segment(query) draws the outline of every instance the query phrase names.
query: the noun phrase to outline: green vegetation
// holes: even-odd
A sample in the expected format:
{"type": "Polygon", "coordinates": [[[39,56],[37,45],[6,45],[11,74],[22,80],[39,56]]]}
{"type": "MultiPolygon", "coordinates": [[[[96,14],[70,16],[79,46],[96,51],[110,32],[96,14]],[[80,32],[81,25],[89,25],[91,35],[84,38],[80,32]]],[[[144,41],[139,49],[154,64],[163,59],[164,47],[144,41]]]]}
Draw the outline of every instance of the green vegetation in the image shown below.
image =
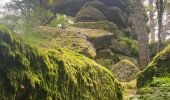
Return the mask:
{"type": "Polygon", "coordinates": [[[133,97],[132,100],[140,99],[141,100],[169,100],[170,96],[170,79],[169,77],[157,78],[155,77],[152,82],[151,82],[147,85],[146,86],[139,89],[137,93],[137,96],[133,97]]]}
{"type": "Polygon", "coordinates": [[[39,32],[42,34],[44,34],[48,36],[48,40],[49,38],[48,44],[44,44],[43,47],[52,48],[56,48],[60,47],[68,49],[82,54],[90,58],[94,58],[96,55],[95,49],[93,48],[92,44],[87,41],[86,36],[81,33],[79,33],[73,30],[74,31],[72,31],[65,29],[58,28],[44,27],[40,26],[42,27],[38,27],[39,32]]]}
{"type": "Polygon", "coordinates": [[[119,43],[124,47],[131,47],[129,48],[130,50],[130,55],[133,57],[137,57],[138,56],[138,52],[137,41],[122,35],[119,37],[119,43]]]}
{"type": "Polygon", "coordinates": [[[123,35],[120,35],[116,42],[113,42],[113,44],[111,46],[112,51],[117,54],[125,55],[126,56],[133,57],[137,58],[138,56],[138,52],[137,41],[123,35]]]}
{"type": "Polygon", "coordinates": [[[169,68],[170,64],[170,45],[167,47],[162,51],[155,57],[154,57],[153,61],[149,64],[147,68],[138,75],[138,79],[137,84],[138,88],[142,87],[146,85],[150,82],[152,81],[153,77],[170,77],[169,70],[170,72],[170,66],[169,68]]]}
{"type": "Polygon", "coordinates": [[[42,100],[47,99],[45,100],[60,99],[58,100],[67,99],[65,100],[79,99],[106,100],[104,99],[115,100],[123,100],[122,94],[122,90],[121,86],[113,76],[110,71],[99,65],[93,61],[81,55],[66,49],[49,49],[35,48],[23,43],[22,44],[22,40],[18,39],[4,26],[0,25],[0,89],[0,96],[2,100],[28,99],[37,100],[42,100]]]}
{"type": "Polygon", "coordinates": [[[162,51],[154,57],[152,62],[149,64],[147,68],[138,75],[137,80],[137,86],[138,90],[137,94],[132,100],[137,98],[141,100],[169,100],[170,96],[170,71],[170,45],[169,45],[162,51]]]}
{"type": "Polygon", "coordinates": [[[104,30],[110,32],[115,33],[117,29],[116,24],[106,21],[98,21],[96,22],[79,22],[72,25],[73,26],[81,28],[85,28],[94,29],[104,30]]]}

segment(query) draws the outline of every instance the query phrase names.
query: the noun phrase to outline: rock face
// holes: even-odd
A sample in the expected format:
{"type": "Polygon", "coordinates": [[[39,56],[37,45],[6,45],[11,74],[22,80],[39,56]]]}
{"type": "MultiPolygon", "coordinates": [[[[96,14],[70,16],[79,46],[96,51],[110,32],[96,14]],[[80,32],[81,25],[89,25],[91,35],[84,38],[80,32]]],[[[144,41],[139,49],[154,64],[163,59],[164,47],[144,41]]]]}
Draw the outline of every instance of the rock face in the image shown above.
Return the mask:
{"type": "Polygon", "coordinates": [[[170,45],[169,45],[162,51],[157,55],[154,57],[153,61],[149,64],[147,68],[138,75],[137,80],[137,84],[138,90],[137,95],[133,98],[135,99],[137,98],[151,100],[168,100],[170,97],[170,78],[170,45]]]}
{"type": "Polygon", "coordinates": [[[55,4],[52,8],[52,12],[57,13],[67,14],[65,15],[76,17],[76,21],[81,22],[88,22],[97,21],[106,20],[114,23],[120,26],[120,27],[124,27],[128,26],[127,12],[129,12],[129,5],[130,1],[120,0],[63,0],[57,0],[55,4]]]}
{"type": "Polygon", "coordinates": [[[160,53],[155,57],[154,58],[153,60],[144,71],[139,74],[138,79],[138,84],[137,84],[139,88],[144,86],[150,82],[152,81],[153,77],[163,77],[165,76],[170,77],[170,45],[166,48],[160,53]]]}
{"type": "Polygon", "coordinates": [[[119,81],[128,82],[134,80],[136,78],[139,71],[138,67],[131,62],[132,61],[126,60],[122,60],[116,64],[112,67],[112,71],[115,76],[119,81]]]}
{"type": "Polygon", "coordinates": [[[22,100],[26,99],[39,100],[61,100],[65,99],[72,100],[80,99],[83,100],[90,99],[99,100],[103,99],[112,100],[123,100],[122,94],[122,90],[121,85],[117,82],[113,76],[110,71],[101,66],[97,64],[93,61],[81,55],[71,51],[64,49],[46,49],[34,48],[26,44],[23,44],[21,40],[12,35],[10,31],[6,28],[0,24],[0,100],[22,100]]]}
{"type": "Polygon", "coordinates": [[[104,21],[99,21],[95,22],[81,22],[73,24],[72,26],[77,27],[79,28],[74,28],[74,30],[78,30],[81,33],[86,34],[87,38],[87,40],[93,44],[93,46],[96,50],[96,54],[95,61],[104,66],[105,66],[110,69],[111,68],[113,64],[115,64],[120,61],[120,60],[125,58],[128,59],[134,63],[137,64],[133,59],[138,57],[137,41],[131,38],[124,35],[125,34],[124,31],[120,30],[119,29],[116,25],[110,22],[104,21]],[[84,31],[81,30],[90,30],[92,29],[93,31],[95,30],[95,32],[84,31]],[[96,31],[97,30],[105,30],[103,31],[96,31]]]}
{"type": "Polygon", "coordinates": [[[53,48],[60,47],[72,50],[73,51],[77,52],[86,56],[90,58],[94,58],[96,56],[96,52],[91,43],[88,41],[87,40],[85,35],[78,31],[69,29],[54,28],[50,27],[42,27],[42,26],[38,28],[40,32],[47,35],[51,37],[49,40],[49,41],[48,45],[42,45],[49,48],[53,48]]]}

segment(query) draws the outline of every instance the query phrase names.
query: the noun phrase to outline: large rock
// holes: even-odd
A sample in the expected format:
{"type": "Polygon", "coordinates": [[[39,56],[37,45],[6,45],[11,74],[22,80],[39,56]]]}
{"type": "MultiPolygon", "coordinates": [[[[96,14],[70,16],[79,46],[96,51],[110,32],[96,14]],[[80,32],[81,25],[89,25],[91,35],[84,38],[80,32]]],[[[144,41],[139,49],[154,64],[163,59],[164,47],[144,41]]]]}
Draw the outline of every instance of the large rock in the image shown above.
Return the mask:
{"type": "Polygon", "coordinates": [[[112,67],[112,71],[116,78],[120,81],[129,82],[135,79],[136,78],[139,71],[138,67],[130,61],[128,60],[122,60],[113,66],[112,67]]]}
{"type": "Polygon", "coordinates": [[[124,27],[128,26],[127,15],[126,17],[128,11],[129,3],[131,1],[117,0],[63,0],[56,0],[58,1],[54,2],[51,8],[51,10],[53,13],[57,13],[66,14],[66,15],[76,17],[76,20],[79,21],[91,21],[106,20],[114,23],[120,26],[120,27],[124,27]]]}
{"type": "Polygon", "coordinates": [[[138,52],[137,41],[132,39],[133,38],[129,38],[125,36],[118,36],[120,37],[116,40],[118,41],[113,41],[112,45],[109,47],[113,52],[123,55],[131,57],[138,57],[138,52]]]}
{"type": "Polygon", "coordinates": [[[118,31],[117,33],[118,27],[117,28],[116,24],[106,21],[98,21],[94,22],[81,22],[75,23],[71,26],[82,28],[95,29],[102,30],[110,32],[116,36],[118,36],[118,31]]]}
{"type": "Polygon", "coordinates": [[[138,90],[136,95],[132,100],[140,99],[153,100],[169,100],[170,96],[170,45],[165,48],[165,49],[155,56],[151,63],[149,64],[147,68],[138,75],[137,80],[137,86],[138,90]]]}
{"type": "Polygon", "coordinates": [[[116,24],[122,27],[126,27],[127,26],[125,20],[126,22],[126,18],[125,15],[120,8],[114,6],[110,7],[109,7],[103,3],[98,1],[91,1],[93,2],[89,2],[84,5],[82,9],[78,12],[76,16],[76,20],[80,22],[82,21],[89,22],[87,21],[92,21],[107,20],[116,24]]]}
{"type": "Polygon", "coordinates": [[[137,84],[138,88],[142,87],[146,85],[150,82],[152,81],[153,77],[162,77],[167,76],[165,77],[170,77],[170,45],[168,46],[161,52],[155,57],[154,57],[152,61],[145,70],[141,72],[138,76],[138,79],[137,84]]]}
{"type": "Polygon", "coordinates": [[[23,44],[21,40],[12,35],[10,31],[6,28],[0,24],[0,100],[23,100],[27,99],[34,100],[78,100],[76,99],[86,100],[90,99],[97,100],[104,100],[102,99],[111,100],[123,100],[122,93],[122,89],[120,84],[116,81],[111,72],[107,70],[93,61],[81,55],[71,51],[64,49],[50,49],[34,48],[26,44],[23,44]]]}
{"type": "Polygon", "coordinates": [[[54,28],[50,27],[44,27],[40,26],[42,27],[38,27],[39,32],[42,32],[40,33],[45,34],[49,36],[49,41],[48,45],[43,45],[43,47],[53,48],[60,47],[64,48],[77,52],[86,56],[90,58],[94,58],[96,56],[96,52],[92,44],[87,40],[85,35],[79,31],[78,30],[78,29],[69,28],[69,29],[54,28]]]}
{"type": "MultiPolygon", "coordinates": [[[[101,24],[103,23],[98,22],[90,22],[88,23],[89,27],[89,28],[85,25],[87,27],[82,28],[84,27],[79,28],[77,27],[68,27],[67,30],[76,32],[77,33],[84,34],[87,38],[88,41],[92,43],[93,47],[97,50],[109,47],[111,44],[112,46],[112,41],[113,39],[117,39],[118,34],[116,33],[116,29],[115,31],[114,29],[115,33],[110,33],[112,32],[105,31],[105,29],[101,24]],[[102,26],[95,27],[94,25],[93,28],[90,28],[90,25],[96,24],[99,23],[100,23],[100,25],[102,26]]],[[[84,23],[87,24],[87,22],[84,23]]]]}

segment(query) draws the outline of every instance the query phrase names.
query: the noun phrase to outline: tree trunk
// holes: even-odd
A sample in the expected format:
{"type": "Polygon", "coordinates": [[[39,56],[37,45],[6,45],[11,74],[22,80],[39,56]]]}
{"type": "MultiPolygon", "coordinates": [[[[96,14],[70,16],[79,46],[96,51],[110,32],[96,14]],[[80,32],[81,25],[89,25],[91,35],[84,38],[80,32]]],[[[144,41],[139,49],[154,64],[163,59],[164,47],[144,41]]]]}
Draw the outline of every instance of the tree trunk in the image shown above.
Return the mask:
{"type": "Polygon", "coordinates": [[[158,19],[158,48],[157,53],[160,52],[160,51],[162,47],[162,37],[161,39],[162,31],[162,25],[163,27],[162,22],[163,18],[164,6],[164,1],[162,0],[157,0],[156,5],[157,5],[157,9],[158,17],[157,15],[158,19]]]}
{"type": "Polygon", "coordinates": [[[152,7],[152,8],[149,13],[150,23],[150,35],[151,43],[155,42],[155,31],[154,27],[155,29],[154,16],[153,3],[154,3],[153,0],[149,0],[149,6],[152,7]]]}
{"type": "Polygon", "coordinates": [[[149,36],[147,32],[147,28],[146,23],[143,12],[144,12],[143,10],[143,6],[141,0],[133,0],[134,8],[134,20],[135,32],[137,33],[138,37],[138,43],[139,55],[139,59],[140,69],[143,69],[148,65],[149,61],[148,48],[148,44],[149,36]]]}

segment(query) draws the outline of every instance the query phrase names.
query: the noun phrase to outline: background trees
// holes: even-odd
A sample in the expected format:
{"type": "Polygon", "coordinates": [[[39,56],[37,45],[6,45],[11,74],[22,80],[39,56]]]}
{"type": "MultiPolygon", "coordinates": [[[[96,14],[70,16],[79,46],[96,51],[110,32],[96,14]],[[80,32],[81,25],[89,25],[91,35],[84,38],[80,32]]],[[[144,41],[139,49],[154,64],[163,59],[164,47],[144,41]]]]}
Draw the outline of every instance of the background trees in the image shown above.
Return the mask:
{"type": "Polygon", "coordinates": [[[135,32],[136,32],[138,36],[138,40],[139,56],[139,63],[141,67],[141,69],[144,69],[147,65],[149,62],[148,45],[149,39],[147,31],[146,21],[144,17],[144,13],[142,12],[145,12],[144,9],[143,5],[141,0],[133,0],[134,10],[134,22],[135,32]]]}

